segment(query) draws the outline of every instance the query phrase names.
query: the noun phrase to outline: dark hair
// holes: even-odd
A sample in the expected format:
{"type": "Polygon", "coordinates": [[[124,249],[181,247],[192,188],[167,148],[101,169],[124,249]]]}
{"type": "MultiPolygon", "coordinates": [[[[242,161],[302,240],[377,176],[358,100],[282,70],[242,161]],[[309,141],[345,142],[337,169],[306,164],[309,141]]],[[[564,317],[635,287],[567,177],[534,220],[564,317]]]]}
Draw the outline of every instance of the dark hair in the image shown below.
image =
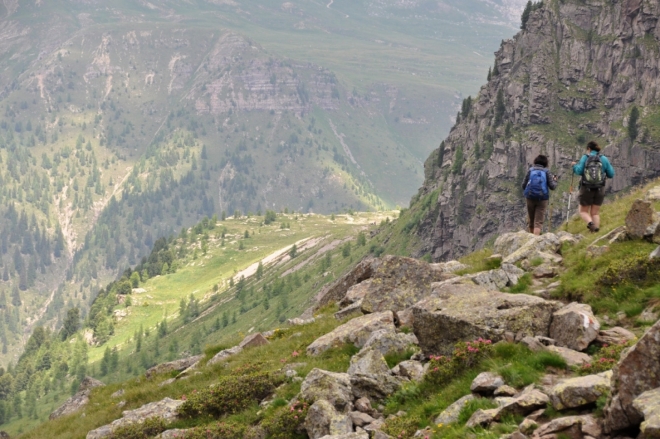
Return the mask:
{"type": "Polygon", "coordinates": [[[546,168],[548,167],[548,160],[547,156],[543,155],[538,155],[534,160],[534,165],[539,165],[546,168]]]}
{"type": "Polygon", "coordinates": [[[590,141],[587,145],[587,149],[594,151],[600,152],[601,150],[600,146],[594,141],[590,141]]]}

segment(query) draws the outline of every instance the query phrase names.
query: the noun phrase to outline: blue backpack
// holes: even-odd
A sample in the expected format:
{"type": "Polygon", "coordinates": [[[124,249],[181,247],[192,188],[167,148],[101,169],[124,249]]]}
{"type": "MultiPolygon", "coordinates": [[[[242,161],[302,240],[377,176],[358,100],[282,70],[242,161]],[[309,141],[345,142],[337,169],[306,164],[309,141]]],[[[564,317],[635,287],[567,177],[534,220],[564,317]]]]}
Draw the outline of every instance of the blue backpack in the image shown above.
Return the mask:
{"type": "Polygon", "coordinates": [[[525,198],[537,201],[548,199],[549,191],[548,193],[547,174],[545,169],[531,168],[528,183],[523,193],[525,198]]]}

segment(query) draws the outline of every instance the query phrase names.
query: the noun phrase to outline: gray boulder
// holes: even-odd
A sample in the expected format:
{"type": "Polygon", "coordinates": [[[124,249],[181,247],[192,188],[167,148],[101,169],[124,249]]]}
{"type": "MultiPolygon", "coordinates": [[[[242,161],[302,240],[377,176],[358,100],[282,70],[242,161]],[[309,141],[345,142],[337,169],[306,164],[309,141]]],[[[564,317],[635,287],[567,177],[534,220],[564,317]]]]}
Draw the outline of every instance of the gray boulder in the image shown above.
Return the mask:
{"type": "Polygon", "coordinates": [[[452,353],[455,344],[460,341],[470,341],[481,337],[496,342],[505,338],[505,333],[510,332],[522,336],[548,335],[552,314],[560,308],[560,304],[529,295],[500,293],[476,285],[460,284],[446,285],[433,288],[432,297],[422,300],[413,307],[414,319],[413,330],[425,355],[448,355],[452,353]]]}
{"type": "Polygon", "coordinates": [[[618,431],[639,425],[642,421],[642,415],[633,408],[633,401],[643,393],[660,387],[660,331],[660,322],[656,322],[640,339],[635,345],[624,351],[618,363],[613,369],[612,392],[604,411],[604,428],[607,433],[618,431]]]}
{"type": "Polygon", "coordinates": [[[546,346],[546,350],[554,353],[560,356],[565,360],[567,365],[571,367],[574,366],[580,366],[588,363],[591,361],[591,357],[584,353],[580,352],[567,348],[551,345],[550,346],[546,346]]]}
{"type": "Polygon", "coordinates": [[[370,314],[355,318],[336,328],[331,332],[320,337],[307,347],[307,353],[312,356],[318,355],[330,348],[338,346],[345,343],[352,343],[358,347],[362,347],[376,330],[386,330],[395,333],[394,318],[392,311],[386,311],[384,312],[370,314]]]}
{"type": "Polygon", "coordinates": [[[388,255],[384,257],[371,278],[363,297],[362,308],[363,312],[368,313],[380,312],[390,310],[395,312],[408,308],[430,293],[431,283],[443,281],[457,276],[446,271],[443,264],[431,264],[415,259],[388,255]]]}
{"type": "Polygon", "coordinates": [[[489,290],[499,291],[509,285],[510,283],[509,277],[505,271],[501,269],[495,269],[493,270],[485,271],[465,276],[464,277],[472,280],[476,284],[484,287],[489,290]]]}
{"type": "Polygon", "coordinates": [[[650,202],[638,199],[634,201],[634,202],[625,220],[627,232],[632,239],[642,239],[646,237],[650,234],[652,235],[655,230],[649,230],[650,227],[657,222],[657,215],[654,211],[650,202]]]}
{"type": "Polygon", "coordinates": [[[400,332],[393,332],[389,330],[378,330],[373,333],[366,342],[363,347],[363,349],[374,349],[378,351],[383,355],[394,353],[402,354],[411,349],[417,349],[418,341],[414,334],[408,334],[400,332]]]}
{"type": "Polygon", "coordinates": [[[135,410],[124,411],[122,418],[116,420],[109,424],[88,432],[86,439],[100,439],[111,435],[113,431],[118,428],[130,425],[143,423],[146,419],[158,417],[162,419],[167,423],[171,422],[177,419],[179,406],[185,402],[181,400],[175,400],[168,398],[164,398],[163,400],[147,404],[135,410]]]}
{"type": "Polygon", "coordinates": [[[609,393],[612,375],[611,370],[600,374],[571,378],[562,381],[553,387],[550,392],[550,397],[554,408],[558,410],[563,410],[569,408],[576,408],[596,402],[600,397],[609,393]]]}
{"type": "Polygon", "coordinates": [[[325,400],[331,403],[340,412],[345,413],[352,409],[353,397],[349,374],[343,373],[335,373],[315,368],[307,375],[302,384],[300,394],[302,399],[312,403],[321,400],[325,400]]]}
{"type": "Polygon", "coordinates": [[[428,366],[423,365],[421,362],[414,360],[408,360],[400,363],[392,369],[392,374],[400,376],[406,378],[412,381],[419,382],[422,380],[426,372],[428,366]]]}
{"type": "Polygon", "coordinates": [[[203,357],[203,355],[195,356],[177,360],[170,362],[160,364],[149,369],[145,373],[146,379],[148,379],[155,375],[173,372],[175,371],[179,372],[187,369],[199,363],[199,362],[203,357]]]}
{"type": "Polygon", "coordinates": [[[380,400],[395,392],[401,385],[403,381],[401,378],[393,376],[383,356],[379,351],[372,349],[366,349],[353,356],[348,371],[348,373],[355,398],[367,397],[371,399],[380,400]]]}
{"type": "Polygon", "coordinates": [[[659,388],[643,393],[633,401],[633,408],[643,416],[644,420],[640,426],[641,433],[640,438],[643,439],[660,438],[660,388],[659,388]]]}
{"type": "Polygon", "coordinates": [[[351,433],[353,429],[352,422],[348,414],[338,412],[332,404],[325,400],[318,400],[309,407],[308,412],[303,425],[310,439],[318,439],[325,436],[332,435],[341,435],[351,433]]]}
{"type": "Polygon", "coordinates": [[[330,303],[341,301],[345,296],[347,292],[351,287],[371,278],[375,270],[380,264],[380,259],[369,257],[359,263],[349,272],[344,275],[336,281],[329,285],[324,287],[314,298],[317,308],[320,308],[330,303]]]}
{"type": "Polygon", "coordinates": [[[599,334],[596,339],[595,342],[601,345],[612,345],[623,344],[632,341],[637,340],[635,334],[628,330],[624,328],[618,327],[614,327],[609,329],[599,331],[599,334]]]}
{"type": "Polygon", "coordinates": [[[207,365],[212,365],[217,364],[221,362],[230,357],[239,353],[243,350],[240,346],[236,346],[231,348],[222,350],[212,357],[207,363],[207,365]]]}
{"type": "Polygon", "coordinates": [[[585,415],[583,416],[572,416],[555,419],[546,424],[541,425],[538,429],[534,431],[533,439],[555,439],[562,433],[565,437],[576,438],[602,438],[602,430],[599,421],[591,415],[585,415]]]}
{"type": "Polygon", "coordinates": [[[513,264],[525,260],[529,260],[540,257],[544,260],[555,259],[547,255],[556,254],[562,243],[557,235],[550,233],[538,236],[524,231],[514,233],[506,233],[499,236],[494,244],[494,252],[501,254],[503,258],[502,264],[513,264]]]}
{"type": "Polygon", "coordinates": [[[467,404],[476,398],[471,394],[469,394],[462,397],[453,403],[444,410],[435,420],[435,424],[443,424],[448,425],[457,422],[459,417],[460,413],[467,404]]]}
{"type": "Polygon", "coordinates": [[[482,372],[474,379],[471,385],[470,390],[475,393],[486,395],[491,395],[497,389],[505,384],[501,376],[498,375],[491,372],[482,372]]]}
{"type": "Polygon", "coordinates": [[[586,349],[592,341],[597,338],[600,328],[600,324],[594,315],[589,305],[573,302],[553,314],[549,335],[554,340],[558,346],[566,347],[578,351],[582,351],[586,349]]]}
{"type": "Polygon", "coordinates": [[[93,388],[105,386],[105,383],[88,376],[83,379],[80,385],[78,392],[71,397],[61,406],[50,414],[49,419],[53,420],[63,416],[69,415],[78,411],[89,403],[89,397],[93,388]]]}

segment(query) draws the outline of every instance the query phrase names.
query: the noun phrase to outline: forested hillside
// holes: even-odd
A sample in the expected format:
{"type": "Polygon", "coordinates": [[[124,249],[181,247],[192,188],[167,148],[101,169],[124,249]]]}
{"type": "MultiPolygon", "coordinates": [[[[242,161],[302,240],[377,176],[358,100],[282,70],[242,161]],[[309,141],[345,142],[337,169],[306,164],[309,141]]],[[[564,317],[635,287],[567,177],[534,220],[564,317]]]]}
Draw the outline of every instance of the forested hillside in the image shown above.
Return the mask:
{"type": "Polygon", "coordinates": [[[497,41],[516,27],[521,2],[449,2],[444,7],[394,2],[320,2],[313,0],[276,4],[260,0],[241,4],[231,1],[169,2],[11,1],[0,4],[0,254],[0,298],[7,297],[0,321],[1,362],[17,361],[37,321],[59,331],[68,309],[77,307],[83,320],[99,289],[129,266],[137,265],[157,240],[207,218],[288,209],[300,212],[343,212],[349,210],[378,210],[405,204],[422,180],[422,161],[448,129],[462,95],[475,88],[488,68],[484,55],[495,49],[497,41]],[[446,69],[446,60],[452,58],[452,69],[446,69]]]}

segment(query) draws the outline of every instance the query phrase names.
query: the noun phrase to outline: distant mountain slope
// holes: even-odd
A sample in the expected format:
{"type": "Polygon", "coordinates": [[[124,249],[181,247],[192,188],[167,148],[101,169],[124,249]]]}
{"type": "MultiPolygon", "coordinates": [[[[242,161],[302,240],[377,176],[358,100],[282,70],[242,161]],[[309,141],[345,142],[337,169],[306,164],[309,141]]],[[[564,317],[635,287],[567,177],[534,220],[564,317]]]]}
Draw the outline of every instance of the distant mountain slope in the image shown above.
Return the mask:
{"type": "Polygon", "coordinates": [[[10,305],[0,305],[0,359],[16,359],[35,324],[40,321],[58,328],[67,309],[76,306],[85,314],[98,289],[126,266],[137,264],[157,239],[198,221],[204,216],[288,209],[317,212],[381,209],[405,204],[422,180],[422,161],[449,129],[461,99],[482,81],[489,62],[486,56],[517,24],[516,3],[332,1],[303,0],[294,2],[248,1],[50,1],[4,1],[0,9],[0,233],[8,239],[0,247],[0,288],[10,305]]]}
{"type": "MultiPolygon", "coordinates": [[[[432,256],[435,261],[452,258],[482,246],[502,232],[526,226],[526,216],[520,187],[527,168],[538,153],[548,154],[553,170],[560,175],[560,186],[551,197],[550,216],[554,225],[566,217],[568,191],[571,177],[570,164],[582,154],[588,140],[595,139],[605,148],[604,153],[614,164],[617,174],[608,186],[608,193],[616,193],[660,174],[660,137],[658,133],[659,100],[657,74],[659,40],[657,24],[660,13],[657,5],[643,2],[583,2],[550,0],[534,8],[524,29],[512,39],[503,42],[496,56],[491,78],[475,98],[464,101],[459,120],[439,149],[433,152],[425,163],[425,182],[404,217],[407,229],[416,231],[415,254],[432,256]]],[[[570,213],[577,207],[574,195],[570,213]]]]}

